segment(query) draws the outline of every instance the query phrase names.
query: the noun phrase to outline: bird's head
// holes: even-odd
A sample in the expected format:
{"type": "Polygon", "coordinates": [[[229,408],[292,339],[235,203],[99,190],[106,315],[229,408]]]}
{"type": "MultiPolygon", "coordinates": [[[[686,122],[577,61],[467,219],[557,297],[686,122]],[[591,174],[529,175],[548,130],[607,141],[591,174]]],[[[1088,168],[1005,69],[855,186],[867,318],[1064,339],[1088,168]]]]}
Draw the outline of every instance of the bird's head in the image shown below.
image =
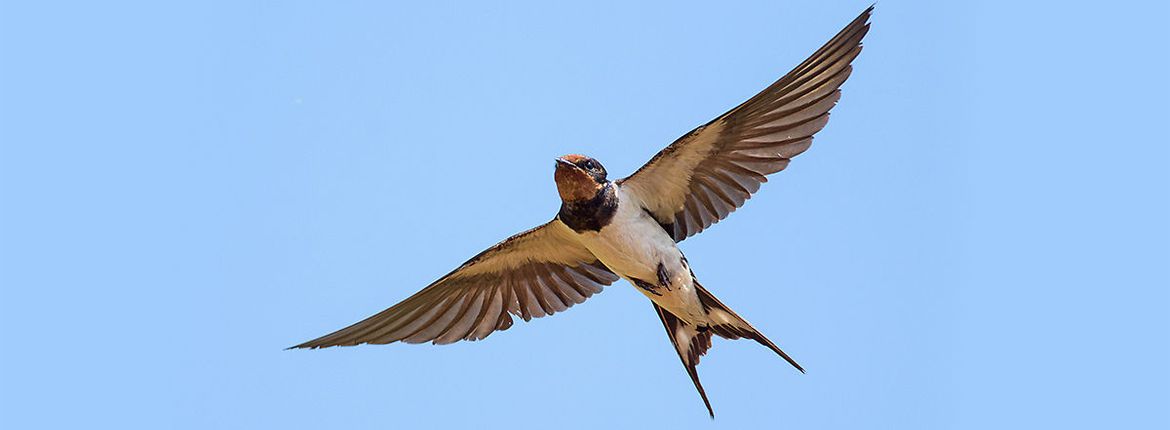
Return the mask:
{"type": "Polygon", "coordinates": [[[557,158],[554,178],[560,195],[563,201],[568,202],[588,200],[594,198],[608,183],[606,170],[599,162],[587,156],[576,154],[571,154],[557,158]]]}

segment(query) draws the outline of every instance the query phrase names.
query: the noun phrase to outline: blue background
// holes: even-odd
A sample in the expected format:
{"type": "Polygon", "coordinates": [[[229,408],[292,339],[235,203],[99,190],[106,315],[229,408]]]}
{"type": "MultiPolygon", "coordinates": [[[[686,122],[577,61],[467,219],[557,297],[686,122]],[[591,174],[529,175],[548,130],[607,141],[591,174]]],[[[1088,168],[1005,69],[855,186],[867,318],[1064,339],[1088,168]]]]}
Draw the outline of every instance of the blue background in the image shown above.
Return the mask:
{"type": "Polygon", "coordinates": [[[710,421],[645,298],[623,282],[564,314],[523,324],[474,344],[367,346],[316,351],[282,351],[285,347],[339,328],[401,300],[490,244],[552,217],[559,203],[552,179],[552,157],[573,151],[594,155],[617,177],[631,172],[671,140],[754,94],[815,50],[868,4],[816,2],[546,5],[540,2],[495,5],[262,2],[4,2],[0,12],[0,414],[6,428],[407,428],[664,426],[668,428],[1165,428],[1170,425],[1170,210],[1167,3],[907,2],[879,3],[865,47],[832,120],[811,148],[730,219],[682,245],[704,283],[809,369],[804,376],[753,342],[718,341],[699,369],[718,416],[710,421]]]}

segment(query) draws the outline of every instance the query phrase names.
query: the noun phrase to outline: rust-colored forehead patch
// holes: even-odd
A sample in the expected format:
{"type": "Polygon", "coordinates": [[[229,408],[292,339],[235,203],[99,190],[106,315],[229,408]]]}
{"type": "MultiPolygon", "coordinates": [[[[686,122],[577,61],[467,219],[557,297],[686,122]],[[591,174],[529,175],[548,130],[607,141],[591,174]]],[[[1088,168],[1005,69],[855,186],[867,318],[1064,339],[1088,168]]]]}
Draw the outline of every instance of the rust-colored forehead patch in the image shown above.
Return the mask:
{"type": "Polygon", "coordinates": [[[589,159],[587,156],[579,154],[570,154],[560,157],[563,159],[571,163],[576,164],[582,161],[589,159]]]}

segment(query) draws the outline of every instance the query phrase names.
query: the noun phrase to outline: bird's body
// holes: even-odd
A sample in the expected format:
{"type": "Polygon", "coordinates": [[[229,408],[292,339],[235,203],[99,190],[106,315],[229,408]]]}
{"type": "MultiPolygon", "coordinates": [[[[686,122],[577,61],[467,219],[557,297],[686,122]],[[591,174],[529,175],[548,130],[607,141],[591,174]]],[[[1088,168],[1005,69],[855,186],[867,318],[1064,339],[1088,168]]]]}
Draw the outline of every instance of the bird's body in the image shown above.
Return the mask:
{"type": "Polygon", "coordinates": [[[554,220],[499,242],[404,301],[348,327],[293,347],[310,348],[398,342],[446,344],[462,340],[479,340],[513,325],[513,316],[528,320],[553,314],[580,303],[619,279],[627,280],[649,298],[681,360],[712,417],[713,413],[695,368],[711,345],[712,336],[752,339],[774,351],[802,373],[802,367],[754,327],[711,294],[699,282],[677,243],[712,226],[743,205],[770,175],[785,169],[791,159],[808,149],[814,134],[826,125],[830,110],[840,97],[839,87],[848,78],[868,28],[869,8],[800,65],[754,97],[676,140],[632,175],[612,182],[599,162],[582,154],[558,157],[554,177],[562,203],[554,220]]]}
{"type": "Polygon", "coordinates": [[[634,285],[653,302],[685,320],[698,324],[705,323],[706,315],[703,311],[695,290],[691,271],[685,258],[673,239],[644,208],[634,195],[625,192],[620,185],[611,184],[616,193],[617,207],[611,220],[597,231],[589,230],[575,232],[581,244],[617,275],[634,285]]]}

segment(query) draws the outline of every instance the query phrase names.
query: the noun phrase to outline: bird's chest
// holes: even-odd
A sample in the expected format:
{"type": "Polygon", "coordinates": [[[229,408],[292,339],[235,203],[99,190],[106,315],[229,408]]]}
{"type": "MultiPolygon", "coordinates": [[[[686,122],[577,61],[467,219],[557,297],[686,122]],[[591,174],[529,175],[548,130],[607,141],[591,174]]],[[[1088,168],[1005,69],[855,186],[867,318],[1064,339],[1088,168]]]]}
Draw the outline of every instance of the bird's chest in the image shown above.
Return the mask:
{"type": "Polygon", "coordinates": [[[651,280],[657,278],[657,269],[659,264],[663,264],[673,275],[682,270],[682,255],[673,240],[657,222],[634,203],[620,202],[611,222],[596,231],[588,231],[581,234],[583,244],[608,267],[621,276],[651,280]]]}
{"type": "Polygon", "coordinates": [[[620,203],[610,223],[596,231],[579,232],[581,241],[600,261],[617,274],[639,287],[641,292],[654,302],[687,321],[701,321],[704,315],[695,291],[690,269],[672,237],[637,203],[629,204],[632,200],[626,199],[620,203]]]}

